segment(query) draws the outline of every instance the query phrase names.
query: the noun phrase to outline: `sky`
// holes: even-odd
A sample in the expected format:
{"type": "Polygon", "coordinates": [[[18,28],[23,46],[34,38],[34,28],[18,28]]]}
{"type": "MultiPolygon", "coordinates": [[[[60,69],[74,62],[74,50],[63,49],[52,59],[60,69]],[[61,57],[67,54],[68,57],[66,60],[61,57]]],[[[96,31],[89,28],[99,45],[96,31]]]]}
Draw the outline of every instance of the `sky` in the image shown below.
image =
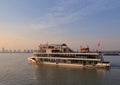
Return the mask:
{"type": "Polygon", "coordinates": [[[33,49],[37,48],[40,43],[44,44],[48,43],[49,44],[56,43],[54,44],[64,43],[68,44],[71,48],[79,49],[81,45],[82,46],[84,47],[89,46],[91,50],[95,50],[98,48],[98,43],[100,43],[100,47],[99,48],[102,50],[120,50],[120,0],[0,0],[0,48],[13,49],[33,49]]]}

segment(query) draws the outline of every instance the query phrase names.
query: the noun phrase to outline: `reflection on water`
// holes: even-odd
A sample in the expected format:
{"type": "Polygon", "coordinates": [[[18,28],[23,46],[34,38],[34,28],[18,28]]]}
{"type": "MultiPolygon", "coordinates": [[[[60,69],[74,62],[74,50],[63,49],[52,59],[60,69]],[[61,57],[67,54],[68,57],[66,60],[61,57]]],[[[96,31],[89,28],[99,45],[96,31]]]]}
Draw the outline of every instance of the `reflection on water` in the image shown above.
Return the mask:
{"type": "Polygon", "coordinates": [[[102,76],[105,74],[107,74],[105,73],[110,71],[106,69],[84,69],[80,68],[64,67],[52,65],[40,65],[32,64],[34,65],[30,65],[34,68],[35,72],[35,75],[34,73],[35,78],[38,83],[38,84],[45,85],[101,85],[102,80],[102,76]]]}
{"type": "Polygon", "coordinates": [[[0,85],[120,85],[120,70],[119,68],[120,64],[119,59],[120,61],[120,57],[116,57],[116,60],[115,57],[105,57],[105,59],[110,61],[112,62],[111,65],[112,65],[110,69],[86,69],[78,68],[68,67],[64,67],[52,65],[40,65],[32,64],[28,63],[27,58],[33,54],[19,54],[21,53],[15,54],[2,54],[1,52],[0,57],[0,85]]]}

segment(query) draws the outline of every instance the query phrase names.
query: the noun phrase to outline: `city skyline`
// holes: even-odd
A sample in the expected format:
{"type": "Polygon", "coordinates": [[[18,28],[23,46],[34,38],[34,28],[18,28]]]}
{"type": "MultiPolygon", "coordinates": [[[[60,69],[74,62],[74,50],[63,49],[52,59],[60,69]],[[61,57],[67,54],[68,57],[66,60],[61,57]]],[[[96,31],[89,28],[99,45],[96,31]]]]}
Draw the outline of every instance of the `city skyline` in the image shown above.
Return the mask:
{"type": "Polygon", "coordinates": [[[10,49],[4,48],[0,48],[0,53],[33,53],[33,52],[37,50],[35,49],[10,49]]]}
{"type": "Polygon", "coordinates": [[[17,0],[0,0],[0,11],[1,9],[0,18],[0,48],[17,49],[36,49],[40,43],[46,43],[48,42],[49,44],[56,43],[65,43],[69,45],[70,47],[74,48],[79,49],[80,46],[84,46],[82,47],[89,46],[92,50],[94,49],[98,49],[98,44],[100,41],[100,49],[103,50],[120,50],[120,45],[119,47],[120,41],[120,9],[120,0],[51,0],[53,1],[47,0],[17,0]]]}

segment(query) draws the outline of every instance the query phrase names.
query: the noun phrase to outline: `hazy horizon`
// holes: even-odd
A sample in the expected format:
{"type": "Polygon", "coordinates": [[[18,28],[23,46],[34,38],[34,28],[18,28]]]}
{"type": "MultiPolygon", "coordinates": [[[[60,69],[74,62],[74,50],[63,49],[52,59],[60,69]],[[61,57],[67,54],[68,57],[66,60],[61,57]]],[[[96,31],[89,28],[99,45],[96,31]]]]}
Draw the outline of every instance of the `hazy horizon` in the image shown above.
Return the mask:
{"type": "Polygon", "coordinates": [[[53,43],[65,43],[69,46],[73,48],[79,49],[80,46],[88,46],[93,50],[97,49],[98,42],[100,42],[100,49],[103,50],[120,50],[120,0],[51,0],[0,0],[0,50],[1,48],[14,49],[36,49],[40,43],[44,44],[48,42],[48,43],[52,44],[53,43]]]}

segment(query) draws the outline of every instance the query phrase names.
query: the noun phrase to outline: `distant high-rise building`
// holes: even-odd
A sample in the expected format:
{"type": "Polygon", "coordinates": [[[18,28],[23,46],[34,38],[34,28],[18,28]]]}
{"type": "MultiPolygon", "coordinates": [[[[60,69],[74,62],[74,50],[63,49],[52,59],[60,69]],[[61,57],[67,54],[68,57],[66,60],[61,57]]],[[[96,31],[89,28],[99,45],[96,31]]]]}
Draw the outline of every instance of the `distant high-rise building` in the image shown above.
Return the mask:
{"type": "Polygon", "coordinates": [[[18,50],[19,54],[21,51],[19,48],[18,50]]]}
{"type": "Polygon", "coordinates": [[[10,54],[12,51],[13,50],[9,50],[10,54]]]}
{"type": "Polygon", "coordinates": [[[6,51],[4,50],[6,49],[2,48],[2,52],[6,51]]]}
{"type": "Polygon", "coordinates": [[[23,52],[26,52],[26,50],[25,48],[23,52]]]}
{"type": "Polygon", "coordinates": [[[13,50],[14,53],[16,53],[16,50],[13,50]]]}

